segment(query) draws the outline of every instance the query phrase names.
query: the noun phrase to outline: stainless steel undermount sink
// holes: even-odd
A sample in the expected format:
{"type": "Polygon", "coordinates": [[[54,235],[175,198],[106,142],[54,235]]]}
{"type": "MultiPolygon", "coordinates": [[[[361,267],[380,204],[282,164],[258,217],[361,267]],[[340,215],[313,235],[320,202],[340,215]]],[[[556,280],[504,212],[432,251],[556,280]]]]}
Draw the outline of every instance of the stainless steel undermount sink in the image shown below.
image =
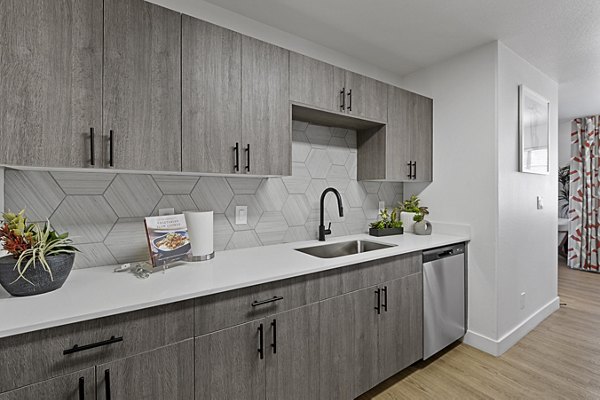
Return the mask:
{"type": "Polygon", "coordinates": [[[356,254],[392,247],[396,246],[394,245],[362,240],[354,240],[352,241],[341,242],[296,249],[298,251],[313,256],[321,258],[332,258],[356,254]]]}

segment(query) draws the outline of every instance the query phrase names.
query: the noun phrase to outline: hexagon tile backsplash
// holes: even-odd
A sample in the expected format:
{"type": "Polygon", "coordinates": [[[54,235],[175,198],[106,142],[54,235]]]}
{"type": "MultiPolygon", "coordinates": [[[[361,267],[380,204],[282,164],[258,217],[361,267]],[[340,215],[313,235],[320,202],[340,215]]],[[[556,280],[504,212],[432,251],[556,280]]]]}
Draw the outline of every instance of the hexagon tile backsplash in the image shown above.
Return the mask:
{"type": "Polygon", "coordinates": [[[216,250],[250,247],[317,238],[320,193],[328,186],[336,187],[342,194],[345,216],[339,218],[333,196],[328,197],[326,204],[326,221],[332,221],[332,236],[337,236],[367,232],[369,222],[376,217],[379,201],[384,201],[387,207],[402,199],[403,187],[401,183],[360,182],[356,181],[356,132],[338,128],[330,128],[294,121],[292,153],[293,163],[292,176],[280,178],[205,177],[135,174],[116,174],[108,172],[60,172],[5,170],[5,208],[14,211],[25,207],[32,222],[43,222],[47,217],[59,231],[68,231],[82,253],[76,257],[76,268],[82,268],[143,260],[148,257],[143,220],[144,216],[157,215],[159,208],[174,208],[177,213],[186,210],[214,210],[214,242],[216,250]],[[235,205],[248,205],[248,225],[235,225],[235,205]]]}

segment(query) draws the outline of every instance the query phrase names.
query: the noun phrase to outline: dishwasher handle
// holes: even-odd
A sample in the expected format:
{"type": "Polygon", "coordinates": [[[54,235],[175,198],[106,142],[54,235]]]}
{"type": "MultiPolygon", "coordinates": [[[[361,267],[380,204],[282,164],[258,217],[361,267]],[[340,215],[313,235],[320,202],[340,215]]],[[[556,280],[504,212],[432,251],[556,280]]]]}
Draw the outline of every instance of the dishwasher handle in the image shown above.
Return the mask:
{"type": "Polygon", "coordinates": [[[424,263],[433,261],[453,256],[459,255],[465,253],[465,248],[464,243],[454,245],[446,246],[430,250],[423,251],[423,261],[424,263]]]}

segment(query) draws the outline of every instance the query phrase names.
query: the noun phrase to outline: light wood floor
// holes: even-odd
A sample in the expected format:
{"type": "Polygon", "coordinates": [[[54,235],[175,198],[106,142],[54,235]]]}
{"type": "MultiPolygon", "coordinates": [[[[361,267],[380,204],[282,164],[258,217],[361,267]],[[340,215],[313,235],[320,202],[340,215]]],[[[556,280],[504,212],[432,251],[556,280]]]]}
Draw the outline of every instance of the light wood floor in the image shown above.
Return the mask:
{"type": "Polygon", "coordinates": [[[464,344],[458,344],[431,361],[417,363],[407,370],[391,378],[358,399],[362,400],[375,399],[379,400],[402,399],[600,399],[600,274],[590,273],[568,269],[563,261],[559,261],[558,287],[561,303],[567,303],[543,322],[512,348],[500,357],[496,358],[464,344]]]}

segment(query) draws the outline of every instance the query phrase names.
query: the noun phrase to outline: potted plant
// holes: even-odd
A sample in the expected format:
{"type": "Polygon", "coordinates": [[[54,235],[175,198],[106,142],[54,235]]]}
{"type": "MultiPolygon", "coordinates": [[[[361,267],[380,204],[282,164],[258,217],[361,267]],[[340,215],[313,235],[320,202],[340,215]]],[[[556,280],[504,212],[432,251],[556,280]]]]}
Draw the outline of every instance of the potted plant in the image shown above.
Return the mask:
{"type": "Polygon", "coordinates": [[[398,217],[398,210],[395,208],[393,208],[391,213],[389,213],[387,208],[380,211],[378,220],[370,224],[369,235],[378,237],[383,236],[395,235],[399,234],[403,234],[402,221],[398,217]]]}
{"type": "Polygon", "coordinates": [[[34,224],[29,224],[23,210],[16,214],[8,212],[3,213],[3,223],[0,229],[0,238],[3,247],[10,255],[0,258],[0,285],[10,294],[14,296],[28,296],[44,293],[58,289],[63,285],[71,271],[77,249],[73,247],[67,233],[59,234],[51,228],[49,221],[42,227],[34,224]]]}
{"type": "MultiPolygon", "coordinates": [[[[400,210],[400,216],[406,231],[407,232],[413,232],[415,227],[415,223],[419,223],[419,228],[425,227],[429,224],[429,234],[431,226],[428,222],[424,220],[425,215],[429,215],[428,207],[420,206],[420,199],[414,193],[409,199],[399,203],[398,209],[400,210]]],[[[418,234],[428,234],[428,233],[422,233],[420,229],[418,234]]]]}

